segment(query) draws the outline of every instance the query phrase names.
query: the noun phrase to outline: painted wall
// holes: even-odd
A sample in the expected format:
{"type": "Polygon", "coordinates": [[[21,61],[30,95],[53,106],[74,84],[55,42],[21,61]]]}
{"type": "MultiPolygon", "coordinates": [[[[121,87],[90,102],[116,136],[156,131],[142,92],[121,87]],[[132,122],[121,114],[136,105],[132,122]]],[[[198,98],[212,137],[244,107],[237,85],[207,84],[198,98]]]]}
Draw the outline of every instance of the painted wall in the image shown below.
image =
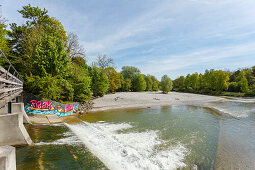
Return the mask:
{"type": "Polygon", "coordinates": [[[66,105],[51,101],[45,101],[35,100],[31,100],[25,107],[25,112],[29,114],[29,113],[38,114],[55,114],[60,117],[70,115],[78,109],[78,104],[74,104],[66,105]]]}

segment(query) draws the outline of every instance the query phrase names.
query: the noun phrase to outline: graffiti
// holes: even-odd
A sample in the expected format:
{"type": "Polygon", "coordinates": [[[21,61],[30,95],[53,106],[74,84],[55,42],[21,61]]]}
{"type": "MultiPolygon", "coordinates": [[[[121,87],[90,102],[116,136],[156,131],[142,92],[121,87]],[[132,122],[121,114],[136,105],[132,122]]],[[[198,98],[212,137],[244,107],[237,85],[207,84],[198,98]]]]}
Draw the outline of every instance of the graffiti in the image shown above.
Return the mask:
{"type": "Polygon", "coordinates": [[[38,109],[46,109],[51,110],[52,109],[51,104],[52,106],[52,101],[50,104],[49,101],[45,101],[43,102],[35,100],[31,100],[30,102],[33,106],[33,108],[38,109]]]}
{"type": "Polygon", "coordinates": [[[64,107],[60,106],[63,104],[53,104],[53,102],[47,101],[43,101],[31,100],[29,104],[25,106],[25,111],[26,113],[41,114],[55,114],[60,117],[69,115],[75,112],[76,109],[77,111],[78,105],[73,104],[67,105],[64,107]]]}
{"type": "Polygon", "coordinates": [[[73,110],[73,105],[68,105],[70,106],[66,106],[66,112],[68,112],[72,110],[73,110]]]}

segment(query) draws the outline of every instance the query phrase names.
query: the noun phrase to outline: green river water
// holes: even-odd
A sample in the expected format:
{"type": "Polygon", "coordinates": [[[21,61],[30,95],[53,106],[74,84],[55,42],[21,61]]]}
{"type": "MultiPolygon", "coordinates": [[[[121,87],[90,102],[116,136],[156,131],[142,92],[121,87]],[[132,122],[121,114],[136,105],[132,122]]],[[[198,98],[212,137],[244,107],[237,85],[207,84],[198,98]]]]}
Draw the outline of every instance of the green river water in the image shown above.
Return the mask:
{"type": "Polygon", "coordinates": [[[73,124],[47,125],[31,125],[27,127],[29,133],[35,144],[34,146],[24,147],[17,148],[17,169],[96,169],[150,169],[154,170],[159,169],[189,169],[192,164],[198,165],[199,169],[254,169],[255,165],[255,103],[254,99],[234,100],[228,102],[216,103],[209,103],[211,109],[195,106],[176,105],[165,107],[157,107],[145,109],[130,109],[92,113],[80,117],[84,122],[73,124]]]}

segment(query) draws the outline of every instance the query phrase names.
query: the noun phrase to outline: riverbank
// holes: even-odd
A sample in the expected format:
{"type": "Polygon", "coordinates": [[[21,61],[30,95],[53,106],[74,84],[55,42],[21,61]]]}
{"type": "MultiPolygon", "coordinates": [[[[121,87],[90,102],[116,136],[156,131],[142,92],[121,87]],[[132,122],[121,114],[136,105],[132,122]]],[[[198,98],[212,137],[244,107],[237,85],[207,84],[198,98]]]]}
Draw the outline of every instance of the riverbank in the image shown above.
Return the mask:
{"type": "Polygon", "coordinates": [[[191,105],[206,106],[207,103],[212,102],[221,102],[227,100],[227,99],[220,97],[204,95],[188,93],[170,92],[167,94],[163,94],[160,92],[117,92],[119,93],[105,95],[105,96],[93,100],[94,104],[94,106],[91,112],[99,111],[112,110],[118,109],[133,108],[145,108],[157,106],[164,106],[180,104],[187,105],[191,105]]]}
{"type": "MultiPolygon", "coordinates": [[[[203,106],[207,106],[207,103],[212,102],[220,102],[228,100],[228,99],[221,97],[212,96],[196,94],[188,93],[171,92],[167,94],[164,94],[160,92],[119,92],[114,94],[108,94],[102,97],[92,100],[94,104],[93,109],[90,110],[90,112],[94,112],[101,111],[121,109],[134,108],[148,108],[157,106],[182,105],[190,105],[203,106]]],[[[28,114],[30,119],[32,123],[37,124],[49,124],[78,121],[77,115],[74,114],[69,116],[63,117],[59,117],[56,115],[46,115],[28,114]]]]}

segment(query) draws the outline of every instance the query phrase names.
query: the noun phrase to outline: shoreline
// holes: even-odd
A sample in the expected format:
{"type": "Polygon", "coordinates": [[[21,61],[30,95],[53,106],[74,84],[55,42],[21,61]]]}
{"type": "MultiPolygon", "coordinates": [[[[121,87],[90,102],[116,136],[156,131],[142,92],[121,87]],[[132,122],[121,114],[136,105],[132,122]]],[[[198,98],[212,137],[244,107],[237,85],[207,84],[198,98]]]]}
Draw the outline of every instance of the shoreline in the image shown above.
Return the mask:
{"type": "Polygon", "coordinates": [[[220,102],[227,101],[227,99],[222,97],[205,95],[191,93],[169,92],[168,94],[164,94],[160,92],[118,92],[114,94],[108,94],[100,98],[98,98],[93,100],[94,104],[93,110],[92,108],[89,112],[89,113],[94,112],[101,111],[125,109],[144,109],[159,106],[183,105],[191,105],[195,106],[208,107],[207,103],[214,102],[220,102]]]}
{"type": "MultiPolygon", "coordinates": [[[[173,92],[169,92],[168,94],[164,94],[160,92],[118,92],[114,94],[108,94],[102,97],[92,100],[94,104],[93,108],[87,113],[93,113],[103,111],[115,110],[128,109],[146,109],[161,106],[161,107],[175,105],[188,105],[204,107],[209,107],[208,103],[213,102],[221,102],[229,100],[222,97],[205,95],[189,93],[173,92]]],[[[78,119],[79,115],[75,114],[60,118],[55,115],[46,115],[28,114],[29,118],[33,124],[52,124],[68,122],[79,122],[78,119]]]]}

